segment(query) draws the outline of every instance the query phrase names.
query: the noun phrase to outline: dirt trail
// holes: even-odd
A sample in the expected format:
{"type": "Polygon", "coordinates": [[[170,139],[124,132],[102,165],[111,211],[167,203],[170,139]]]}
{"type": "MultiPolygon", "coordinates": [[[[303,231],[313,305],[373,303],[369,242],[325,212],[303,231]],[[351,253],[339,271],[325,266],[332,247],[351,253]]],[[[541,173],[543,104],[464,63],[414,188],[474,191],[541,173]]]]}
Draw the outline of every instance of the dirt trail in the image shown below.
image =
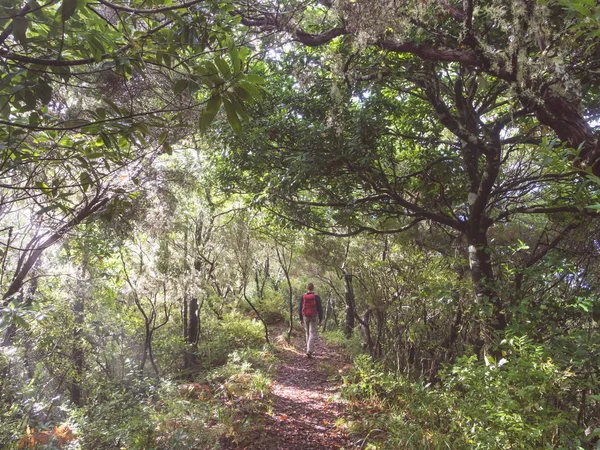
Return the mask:
{"type": "Polygon", "coordinates": [[[348,405],[334,396],[339,390],[339,381],[332,381],[331,377],[349,366],[349,361],[336,349],[329,345],[321,338],[316,339],[316,356],[310,359],[305,356],[303,333],[296,331],[290,345],[282,339],[277,343],[282,353],[282,361],[271,386],[273,401],[272,409],[264,418],[264,429],[258,431],[247,439],[245,448],[251,450],[309,450],[332,449],[350,449],[355,448],[349,436],[336,423],[338,419],[345,417],[348,405]]]}

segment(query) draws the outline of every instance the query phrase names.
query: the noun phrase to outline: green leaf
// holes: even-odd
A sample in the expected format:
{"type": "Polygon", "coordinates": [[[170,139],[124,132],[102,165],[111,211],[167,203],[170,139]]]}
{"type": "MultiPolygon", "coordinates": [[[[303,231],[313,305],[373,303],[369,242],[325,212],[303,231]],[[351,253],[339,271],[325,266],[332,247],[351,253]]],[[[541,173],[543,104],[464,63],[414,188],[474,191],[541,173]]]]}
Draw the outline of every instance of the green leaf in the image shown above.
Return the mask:
{"type": "Polygon", "coordinates": [[[13,35],[17,41],[23,45],[25,45],[27,40],[26,35],[27,30],[29,25],[28,19],[22,17],[18,17],[13,19],[12,23],[13,29],[13,35]]]}
{"type": "Polygon", "coordinates": [[[90,175],[87,171],[85,171],[81,173],[79,177],[81,185],[82,185],[84,192],[86,192],[91,184],[93,183],[93,181],[90,175]]]}
{"type": "Polygon", "coordinates": [[[38,113],[34,111],[30,114],[30,115],[28,120],[30,125],[34,125],[32,126],[38,125],[40,121],[40,117],[38,113]]]}
{"type": "Polygon", "coordinates": [[[51,195],[51,191],[49,187],[45,182],[39,181],[35,183],[37,188],[47,195],[51,195]]]}
{"type": "Polygon", "coordinates": [[[259,75],[255,74],[247,74],[245,78],[248,81],[255,84],[262,85],[266,82],[265,81],[264,78],[259,75]]]}
{"type": "Polygon", "coordinates": [[[236,99],[240,101],[242,103],[253,103],[254,101],[254,97],[247,91],[237,84],[233,90],[236,99]]]}
{"type": "Polygon", "coordinates": [[[164,143],[167,138],[169,134],[169,132],[170,131],[166,130],[162,132],[159,137],[158,140],[160,144],[164,143]]]}
{"type": "Polygon", "coordinates": [[[226,61],[220,56],[216,56],[214,60],[214,61],[220,72],[224,78],[228,78],[230,76],[231,72],[230,68],[226,61]]]}
{"type": "Polygon", "coordinates": [[[223,102],[229,123],[233,130],[238,136],[242,136],[242,125],[237,113],[235,106],[227,99],[223,99],[223,102]]]}
{"type": "Polygon", "coordinates": [[[41,83],[36,86],[35,91],[37,96],[40,100],[43,105],[48,105],[52,99],[52,95],[53,91],[51,86],[47,83],[41,83]]]}
{"type": "Polygon", "coordinates": [[[3,102],[3,103],[0,110],[0,116],[5,119],[8,119],[11,113],[11,106],[9,102],[7,101],[5,102],[3,102]]]}
{"type": "Polygon", "coordinates": [[[174,96],[179,94],[187,88],[189,84],[189,81],[185,79],[182,79],[177,81],[173,87],[174,96]]]}
{"type": "Polygon", "coordinates": [[[38,211],[37,210],[37,215],[40,216],[55,209],[59,208],[60,207],[56,204],[52,204],[54,205],[50,205],[43,208],[38,211]]]}
{"type": "Polygon", "coordinates": [[[206,131],[213,121],[221,106],[222,101],[220,96],[216,95],[207,102],[206,109],[202,113],[199,118],[199,126],[200,132],[204,133],[206,131]]]}
{"type": "Polygon", "coordinates": [[[260,91],[256,86],[255,84],[242,80],[237,83],[238,86],[247,92],[253,97],[258,100],[261,100],[262,96],[260,91]]]}
{"type": "Polygon", "coordinates": [[[29,329],[30,327],[29,323],[27,322],[21,317],[17,315],[14,315],[13,317],[13,321],[15,325],[19,326],[25,329],[29,329]]]}
{"type": "Polygon", "coordinates": [[[26,90],[21,91],[21,97],[25,104],[23,111],[30,111],[36,108],[37,99],[33,91],[28,89],[26,90]]]}
{"type": "Polygon", "coordinates": [[[197,67],[197,69],[200,75],[205,76],[209,76],[218,75],[219,72],[215,64],[210,61],[205,61],[197,67]]]}
{"type": "Polygon", "coordinates": [[[230,50],[229,55],[231,61],[234,74],[241,72],[242,66],[242,62],[239,56],[239,54],[238,50],[234,47],[230,50]]]}
{"type": "Polygon", "coordinates": [[[72,17],[77,7],[77,0],[63,0],[61,8],[61,14],[63,22],[67,21],[70,17],[72,17]]]}
{"type": "Polygon", "coordinates": [[[98,62],[102,61],[104,54],[105,50],[103,45],[101,41],[93,34],[86,35],[86,40],[89,46],[95,61],[98,62]]]}

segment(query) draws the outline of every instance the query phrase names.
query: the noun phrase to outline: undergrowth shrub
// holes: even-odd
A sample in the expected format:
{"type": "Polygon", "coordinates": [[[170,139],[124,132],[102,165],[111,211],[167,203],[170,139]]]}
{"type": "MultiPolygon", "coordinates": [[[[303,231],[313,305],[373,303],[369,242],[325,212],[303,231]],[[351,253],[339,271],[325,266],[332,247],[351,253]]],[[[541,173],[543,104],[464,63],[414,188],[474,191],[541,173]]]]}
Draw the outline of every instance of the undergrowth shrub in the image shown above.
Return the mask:
{"type": "Polygon", "coordinates": [[[590,440],[577,425],[576,414],[565,409],[561,400],[572,386],[572,374],[568,368],[557,367],[545,352],[542,346],[534,344],[526,338],[515,338],[506,343],[506,356],[497,362],[488,357],[484,362],[473,356],[463,356],[440,372],[441,383],[437,386],[412,381],[389,372],[366,356],[357,357],[354,372],[345,378],[343,394],[347,399],[366,401],[374,411],[363,415],[362,434],[369,434],[370,445],[383,449],[411,448],[494,449],[538,449],[547,448],[566,449],[583,448],[590,440]]]}
{"type": "Polygon", "coordinates": [[[0,351],[0,448],[6,448],[14,438],[15,431],[20,425],[23,407],[18,403],[19,395],[17,383],[7,376],[10,372],[10,360],[5,356],[4,352],[0,351]]]}
{"type": "Polygon", "coordinates": [[[154,433],[154,444],[156,449],[163,449],[167,448],[173,450],[214,448],[218,445],[219,433],[217,420],[219,405],[211,396],[202,397],[181,395],[177,385],[166,380],[161,386],[158,398],[154,405],[151,416],[155,424],[154,433]]]}
{"type": "MultiPolygon", "coordinates": [[[[269,326],[286,320],[288,316],[288,303],[287,292],[281,291],[275,291],[269,288],[265,288],[262,298],[256,298],[252,300],[255,307],[256,307],[262,318],[269,326]]],[[[239,307],[244,314],[254,319],[258,318],[255,312],[246,301],[240,301],[239,307]]]]}
{"type": "Polygon", "coordinates": [[[229,354],[224,365],[202,374],[202,386],[207,388],[207,395],[186,395],[174,381],[140,377],[129,380],[125,389],[114,386],[99,387],[87,406],[74,413],[77,422],[82,448],[106,449],[111,448],[125,448],[133,450],[174,449],[197,449],[218,448],[222,439],[237,443],[243,442],[243,438],[250,429],[260,424],[261,414],[269,407],[271,378],[275,360],[271,349],[244,348],[229,354]]]}
{"type": "Polygon", "coordinates": [[[364,345],[360,336],[358,333],[353,333],[351,337],[347,338],[344,334],[343,330],[339,329],[334,330],[328,330],[323,333],[323,337],[329,342],[337,346],[342,347],[347,355],[353,359],[363,355],[365,351],[364,345]]]}
{"type": "Polygon", "coordinates": [[[208,378],[215,387],[215,393],[222,402],[217,404],[216,417],[220,434],[237,445],[244,443],[244,437],[251,428],[262,426],[262,415],[270,406],[271,399],[270,395],[271,379],[274,373],[274,367],[275,357],[270,348],[265,348],[261,350],[253,349],[245,349],[236,351],[230,354],[226,364],[214,370],[209,374],[208,378]]]}
{"type": "Polygon", "coordinates": [[[265,342],[263,325],[258,321],[250,319],[238,313],[233,312],[223,316],[223,320],[215,320],[211,321],[206,328],[211,330],[210,333],[206,333],[201,336],[198,352],[204,368],[208,370],[222,365],[226,363],[228,359],[228,355],[233,351],[248,348],[260,348],[265,342]]]}
{"type": "Polygon", "coordinates": [[[133,382],[124,390],[122,386],[109,383],[98,387],[88,401],[86,406],[74,412],[75,419],[79,426],[81,448],[93,448],[97,449],[114,448],[143,449],[154,447],[154,432],[155,424],[151,418],[151,402],[147,393],[156,388],[151,380],[139,378],[133,382]]]}

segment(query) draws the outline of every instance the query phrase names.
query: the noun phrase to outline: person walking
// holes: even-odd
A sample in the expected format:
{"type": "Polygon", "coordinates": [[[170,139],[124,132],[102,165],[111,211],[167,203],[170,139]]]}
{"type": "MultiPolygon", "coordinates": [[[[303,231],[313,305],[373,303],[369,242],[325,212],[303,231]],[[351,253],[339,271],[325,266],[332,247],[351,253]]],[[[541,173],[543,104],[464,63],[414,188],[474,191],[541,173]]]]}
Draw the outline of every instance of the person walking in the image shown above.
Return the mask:
{"type": "Polygon", "coordinates": [[[317,334],[318,326],[321,325],[323,315],[321,299],[318,295],[314,293],[314,284],[311,282],[306,285],[306,293],[300,298],[299,305],[299,310],[300,322],[304,325],[306,336],[306,355],[310,358],[314,356],[314,346],[317,334]]]}

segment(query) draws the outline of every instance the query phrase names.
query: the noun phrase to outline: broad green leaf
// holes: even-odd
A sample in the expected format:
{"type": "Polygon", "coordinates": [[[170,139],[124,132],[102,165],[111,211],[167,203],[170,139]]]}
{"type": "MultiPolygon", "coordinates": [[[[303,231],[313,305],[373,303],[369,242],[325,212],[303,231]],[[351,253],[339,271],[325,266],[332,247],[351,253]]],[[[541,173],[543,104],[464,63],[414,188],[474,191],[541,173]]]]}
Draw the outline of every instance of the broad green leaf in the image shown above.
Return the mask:
{"type": "Polygon", "coordinates": [[[218,70],[216,66],[210,61],[206,61],[199,65],[197,69],[200,75],[204,76],[208,76],[217,75],[219,71],[218,70]]]}
{"type": "Polygon", "coordinates": [[[18,315],[14,315],[12,319],[13,319],[14,324],[25,329],[29,329],[30,328],[30,324],[23,319],[23,318],[18,315]]]}
{"type": "Polygon", "coordinates": [[[228,121],[234,132],[238,135],[242,135],[242,125],[237,113],[235,106],[227,99],[223,99],[223,102],[228,121]]]}
{"type": "Polygon", "coordinates": [[[179,94],[187,88],[189,84],[189,81],[185,79],[180,79],[182,80],[179,80],[174,84],[173,89],[174,95],[178,95],[179,94]]]}
{"type": "Polygon", "coordinates": [[[52,98],[53,89],[52,88],[49,84],[45,83],[41,83],[39,84],[38,84],[35,90],[37,96],[40,100],[43,105],[48,105],[50,102],[52,98]]]}
{"type": "Polygon", "coordinates": [[[60,10],[61,10],[61,14],[63,22],[68,20],[71,16],[72,17],[77,7],[77,0],[63,0],[62,3],[60,10]]]}
{"type": "Polygon", "coordinates": [[[228,78],[230,76],[231,72],[230,68],[226,61],[220,56],[216,56],[214,60],[215,63],[219,70],[219,71],[224,78],[228,78]]]}
{"type": "Polygon", "coordinates": [[[23,45],[25,45],[27,40],[26,34],[28,29],[29,23],[28,19],[24,17],[18,17],[13,19],[12,23],[13,29],[13,35],[17,41],[23,45]]]}
{"type": "Polygon", "coordinates": [[[83,191],[86,192],[89,188],[89,187],[93,182],[92,178],[88,172],[84,171],[79,175],[80,182],[83,188],[83,191]]]}
{"type": "Polygon", "coordinates": [[[252,103],[254,100],[254,98],[247,90],[243,89],[238,83],[233,90],[237,98],[244,102],[252,103]]]}
{"type": "Polygon", "coordinates": [[[39,124],[40,120],[40,118],[39,114],[35,111],[34,111],[30,114],[29,119],[29,124],[34,126],[39,124]]]}
{"type": "Polygon", "coordinates": [[[265,81],[264,78],[259,75],[255,74],[247,74],[245,78],[248,81],[255,84],[262,85],[266,82],[265,81]]]}
{"type": "Polygon", "coordinates": [[[93,34],[86,35],[86,40],[89,46],[93,56],[96,62],[102,61],[105,51],[104,46],[100,40],[93,34]]]}
{"type": "Polygon", "coordinates": [[[231,60],[233,70],[234,74],[241,72],[242,66],[242,62],[240,58],[238,50],[234,47],[229,51],[229,56],[231,60]]]}
{"type": "Polygon", "coordinates": [[[0,109],[0,116],[6,119],[10,116],[11,110],[11,106],[7,99],[6,102],[3,97],[0,101],[0,109]]]}
{"type": "Polygon", "coordinates": [[[253,97],[258,100],[261,100],[262,96],[260,91],[256,86],[255,84],[242,80],[237,83],[238,86],[246,91],[253,97]]]}
{"type": "Polygon", "coordinates": [[[220,96],[216,95],[207,102],[206,109],[202,113],[199,118],[199,122],[198,123],[200,132],[205,132],[213,121],[220,108],[222,101],[220,96]]]}
{"type": "Polygon", "coordinates": [[[37,101],[37,99],[33,91],[29,89],[21,91],[21,97],[24,102],[25,102],[25,106],[24,111],[29,111],[35,109],[37,101]]]}

